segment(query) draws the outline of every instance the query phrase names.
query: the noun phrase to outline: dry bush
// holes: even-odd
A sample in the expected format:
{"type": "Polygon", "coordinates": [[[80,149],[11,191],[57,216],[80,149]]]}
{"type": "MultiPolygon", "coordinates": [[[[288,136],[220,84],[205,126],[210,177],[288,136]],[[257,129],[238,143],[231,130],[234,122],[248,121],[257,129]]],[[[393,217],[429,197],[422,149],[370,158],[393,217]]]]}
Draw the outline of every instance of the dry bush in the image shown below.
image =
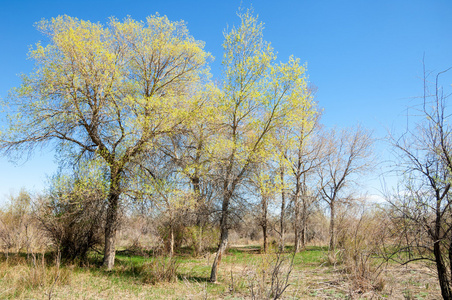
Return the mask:
{"type": "Polygon", "coordinates": [[[367,209],[361,206],[355,206],[353,207],[348,207],[338,227],[337,241],[338,243],[337,251],[329,254],[331,262],[341,263],[345,272],[351,283],[354,290],[363,292],[373,290],[382,291],[385,284],[384,278],[380,275],[383,270],[382,265],[382,260],[378,258],[379,249],[382,236],[382,225],[383,223],[382,216],[376,209],[367,209]]]}
{"type": "Polygon", "coordinates": [[[0,299],[13,298],[17,298],[26,292],[31,290],[40,289],[51,298],[52,291],[55,286],[65,285],[70,284],[73,272],[71,268],[61,268],[58,261],[54,264],[50,264],[45,259],[44,254],[33,254],[28,260],[21,256],[15,256],[6,260],[0,260],[0,286],[5,287],[0,290],[0,299]]]}
{"type": "Polygon", "coordinates": [[[58,178],[50,193],[46,196],[41,198],[37,207],[37,216],[43,229],[61,254],[63,259],[70,261],[78,259],[85,260],[89,251],[103,242],[103,227],[105,216],[105,190],[99,185],[94,182],[85,182],[77,178],[58,178]]]}
{"type": "Polygon", "coordinates": [[[183,219],[179,216],[176,218],[170,218],[162,215],[159,226],[157,228],[159,236],[163,242],[164,246],[165,252],[171,255],[176,251],[180,250],[183,245],[185,237],[185,226],[182,222],[183,219]]]}
{"type": "Polygon", "coordinates": [[[7,204],[4,208],[0,210],[0,247],[8,258],[8,252],[13,252],[18,253],[24,251],[28,254],[34,251],[38,251],[44,248],[46,244],[46,242],[33,214],[31,196],[25,190],[21,190],[17,196],[11,195],[7,204]]]}
{"type": "Polygon", "coordinates": [[[248,212],[245,212],[240,221],[235,223],[231,231],[234,232],[235,240],[247,241],[246,240],[255,242],[261,240],[263,236],[262,231],[260,224],[260,219],[256,217],[252,211],[248,212]]]}
{"type": "Polygon", "coordinates": [[[252,266],[248,276],[250,294],[252,299],[280,299],[289,285],[288,281],[293,268],[294,255],[284,255],[279,252],[278,253],[268,254],[263,257],[257,265],[252,266]]]}
{"type": "Polygon", "coordinates": [[[308,225],[306,229],[306,240],[308,244],[322,246],[326,244],[329,238],[328,223],[329,222],[322,210],[316,209],[311,212],[308,217],[308,225]]]}
{"type": "Polygon", "coordinates": [[[196,213],[186,208],[175,209],[170,213],[166,213],[161,215],[156,218],[156,227],[158,235],[163,243],[164,247],[166,253],[171,255],[175,252],[182,251],[183,246],[189,248],[194,256],[198,256],[203,254],[207,250],[218,245],[219,230],[207,221],[203,222],[205,224],[200,226],[196,225],[196,213]]]}
{"type": "Polygon", "coordinates": [[[118,246],[125,248],[128,252],[143,255],[151,252],[158,253],[162,252],[160,248],[162,247],[162,241],[158,234],[156,222],[151,218],[141,214],[139,215],[124,216],[120,230],[118,232],[118,246]]]}
{"type": "Polygon", "coordinates": [[[123,247],[128,251],[144,254],[152,252],[159,254],[169,254],[186,250],[190,250],[194,256],[202,255],[208,249],[217,245],[219,233],[217,228],[210,225],[209,220],[205,219],[201,222],[197,222],[197,210],[184,206],[182,207],[174,208],[169,212],[162,212],[156,215],[153,211],[132,210],[124,217],[118,237],[119,245],[123,247]],[[202,223],[202,226],[194,225],[198,223],[202,223]]]}
{"type": "Polygon", "coordinates": [[[153,258],[148,262],[146,262],[137,268],[137,272],[141,277],[143,283],[154,284],[161,282],[173,282],[177,281],[177,271],[180,265],[180,263],[176,258],[172,257],[168,257],[158,256],[160,257],[153,258]]]}

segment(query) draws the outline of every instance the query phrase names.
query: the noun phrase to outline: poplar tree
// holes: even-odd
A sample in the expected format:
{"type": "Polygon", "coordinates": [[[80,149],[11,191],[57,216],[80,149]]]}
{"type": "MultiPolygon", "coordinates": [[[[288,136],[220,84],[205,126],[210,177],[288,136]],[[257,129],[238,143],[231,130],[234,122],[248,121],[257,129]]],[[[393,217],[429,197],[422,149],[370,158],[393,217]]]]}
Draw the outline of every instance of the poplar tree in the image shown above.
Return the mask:
{"type": "MultiPolygon", "coordinates": [[[[287,119],[291,112],[311,100],[308,96],[304,66],[300,64],[299,60],[291,57],[287,63],[275,63],[276,56],[271,46],[263,38],[263,24],[249,11],[238,13],[241,20],[240,26],[232,28],[225,36],[224,46],[222,93],[218,105],[218,111],[222,118],[221,123],[223,127],[218,130],[218,134],[210,147],[217,150],[212,152],[218,177],[218,183],[221,190],[221,199],[220,241],[212,267],[210,281],[216,283],[218,267],[228,243],[232,202],[237,199],[240,192],[244,187],[245,180],[255,165],[270,158],[273,152],[267,150],[272,148],[272,133],[278,128],[287,124],[287,119]]],[[[304,118],[303,115],[293,116],[292,123],[304,118]]]]}

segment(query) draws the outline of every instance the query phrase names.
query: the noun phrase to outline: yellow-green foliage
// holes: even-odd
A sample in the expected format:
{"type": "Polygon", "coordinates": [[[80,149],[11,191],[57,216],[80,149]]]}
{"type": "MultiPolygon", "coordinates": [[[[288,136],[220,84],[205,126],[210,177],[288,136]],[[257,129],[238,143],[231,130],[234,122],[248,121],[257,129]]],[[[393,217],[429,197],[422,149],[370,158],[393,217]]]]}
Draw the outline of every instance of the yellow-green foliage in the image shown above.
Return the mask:
{"type": "Polygon", "coordinates": [[[240,26],[232,28],[229,32],[225,33],[223,65],[224,68],[222,94],[218,104],[218,110],[221,114],[223,127],[208,148],[214,157],[219,160],[232,159],[239,167],[253,162],[264,161],[276,155],[274,146],[277,139],[274,134],[283,127],[292,126],[296,124],[313,124],[311,116],[314,111],[314,105],[307,89],[305,66],[301,65],[298,59],[291,57],[287,63],[276,63],[276,56],[270,44],[263,39],[263,24],[249,11],[239,13],[241,20],[240,26]]]}
{"type": "Polygon", "coordinates": [[[139,22],[127,17],[122,23],[112,17],[107,25],[81,20],[67,16],[63,16],[39,22],[36,27],[47,36],[49,43],[45,45],[39,43],[31,49],[29,55],[35,62],[35,71],[29,75],[23,75],[21,87],[13,90],[8,105],[17,107],[9,117],[11,125],[2,139],[2,147],[21,150],[33,148],[37,142],[47,142],[53,139],[67,142],[81,149],[101,156],[108,164],[122,167],[135,155],[152,143],[154,137],[163,132],[169,132],[185,121],[196,108],[201,93],[205,90],[202,84],[209,78],[207,63],[211,55],[203,50],[204,44],[190,36],[184,22],[170,22],[166,16],[155,15],[147,18],[146,22],[139,22]]]}

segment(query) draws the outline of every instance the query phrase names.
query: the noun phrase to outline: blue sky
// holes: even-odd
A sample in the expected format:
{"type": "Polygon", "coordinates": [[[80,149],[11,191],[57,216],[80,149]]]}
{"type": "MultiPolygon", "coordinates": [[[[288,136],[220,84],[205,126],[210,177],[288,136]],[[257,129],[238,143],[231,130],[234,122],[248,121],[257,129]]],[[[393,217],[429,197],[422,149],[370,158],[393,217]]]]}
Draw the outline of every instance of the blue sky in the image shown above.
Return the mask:
{"type": "MultiPolygon", "coordinates": [[[[406,108],[416,104],[416,96],[422,95],[422,60],[425,53],[426,68],[433,71],[440,71],[452,65],[452,1],[417,0],[340,1],[297,1],[293,0],[267,1],[261,0],[195,1],[170,0],[162,1],[115,0],[103,1],[45,1],[26,1],[0,0],[0,98],[6,99],[8,90],[20,84],[18,74],[31,72],[34,63],[26,58],[29,46],[44,39],[33,26],[35,22],[64,14],[95,22],[106,23],[111,15],[121,19],[128,15],[137,20],[143,20],[148,16],[158,12],[172,20],[186,20],[191,35],[206,43],[206,48],[216,58],[212,66],[213,75],[219,77],[222,52],[223,32],[226,27],[238,23],[237,11],[240,5],[245,8],[252,6],[265,26],[264,36],[273,46],[278,53],[278,60],[286,61],[291,54],[307,63],[310,81],[318,87],[316,100],[325,111],[321,122],[328,127],[339,127],[352,126],[358,123],[373,131],[376,138],[384,138],[388,129],[404,127],[406,108]]],[[[13,163],[4,157],[0,157],[0,201],[11,192],[16,192],[22,187],[33,190],[44,188],[46,177],[56,172],[53,152],[49,149],[42,149],[27,160],[13,163]]],[[[375,172],[364,185],[372,195],[378,186],[375,172]]],[[[385,145],[381,141],[377,147],[378,156],[385,157],[385,145]]]]}

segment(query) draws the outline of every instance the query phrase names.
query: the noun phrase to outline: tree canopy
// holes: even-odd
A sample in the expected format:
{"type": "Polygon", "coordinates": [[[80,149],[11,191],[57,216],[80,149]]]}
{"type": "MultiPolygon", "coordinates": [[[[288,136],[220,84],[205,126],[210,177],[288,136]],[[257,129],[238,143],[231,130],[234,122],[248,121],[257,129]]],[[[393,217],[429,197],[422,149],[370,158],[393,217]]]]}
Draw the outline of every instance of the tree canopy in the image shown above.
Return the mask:
{"type": "Polygon", "coordinates": [[[30,58],[35,61],[35,70],[31,74],[22,76],[22,85],[13,91],[9,101],[12,111],[9,117],[9,130],[1,137],[0,148],[7,152],[33,150],[36,146],[51,143],[59,149],[76,150],[77,158],[86,157],[103,161],[107,170],[110,186],[104,262],[110,269],[114,264],[114,240],[117,224],[118,202],[124,180],[124,172],[148,148],[161,136],[177,130],[186,120],[194,108],[196,96],[201,90],[208,74],[207,63],[211,56],[203,50],[204,44],[190,36],[184,22],[171,22],[164,16],[155,15],[147,18],[146,23],[127,18],[122,22],[112,18],[107,26],[66,16],[41,21],[36,27],[50,40],[47,45],[37,44],[30,52],[30,58]]]}

